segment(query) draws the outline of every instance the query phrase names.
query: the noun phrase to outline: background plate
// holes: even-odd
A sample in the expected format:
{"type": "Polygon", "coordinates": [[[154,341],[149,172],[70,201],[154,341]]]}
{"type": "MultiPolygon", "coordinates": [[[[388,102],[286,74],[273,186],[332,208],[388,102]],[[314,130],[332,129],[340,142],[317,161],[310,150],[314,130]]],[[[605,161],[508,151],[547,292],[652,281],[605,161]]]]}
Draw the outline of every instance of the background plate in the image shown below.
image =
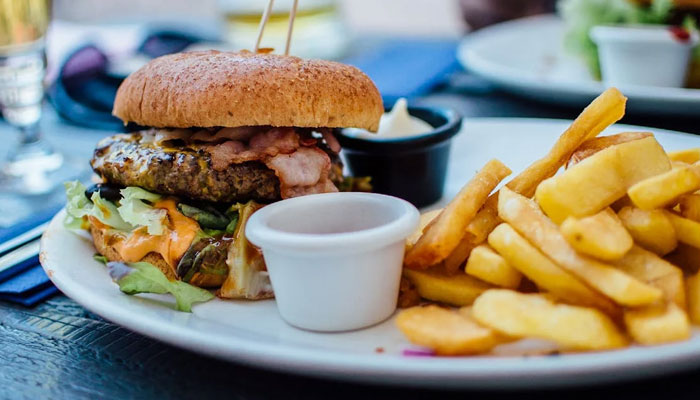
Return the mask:
{"type": "MultiPolygon", "coordinates": [[[[94,249],[87,235],[77,236],[62,227],[63,210],[54,219],[42,239],[41,261],[49,277],[68,296],[88,309],[119,325],[171,344],[220,358],[287,372],[347,380],[413,386],[491,388],[546,387],[606,382],[665,373],[700,364],[700,331],[690,340],[682,343],[645,348],[635,347],[611,352],[530,357],[499,357],[493,356],[449,358],[403,357],[400,351],[409,345],[390,320],[365,330],[332,334],[314,333],[292,328],[280,319],[274,301],[213,301],[195,306],[192,314],[173,311],[173,300],[167,295],[128,296],[121,293],[111,281],[103,265],[93,260],[94,249]]],[[[462,132],[454,138],[447,185],[447,198],[452,197],[489,158],[497,157],[517,172],[545,153],[568,125],[569,121],[525,119],[466,119],[462,132]]],[[[700,146],[700,137],[651,129],[668,150],[700,146]]],[[[648,129],[617,125],[606,133],[648,129]]]]}
{"type": "MultiPolygon", "coordinates": [[[[470,34],[464,39],[458,51],[458,58],[465,68],[501,87],[516,94],[549,103],[559,104],[563,103],[582,108],[605,89],[602,83],[593,79],[582,61],[568,53],[563,47],[564,27],[562,20],[555,15],[543,15],[501,23],[470,34]]],[[[700,107],[700,89],[651,87],[645,86],[627,86],[620,88],[629,99],[627,106],[631,114],[649,113],[659,115],[696,116],[700,107]]]]}

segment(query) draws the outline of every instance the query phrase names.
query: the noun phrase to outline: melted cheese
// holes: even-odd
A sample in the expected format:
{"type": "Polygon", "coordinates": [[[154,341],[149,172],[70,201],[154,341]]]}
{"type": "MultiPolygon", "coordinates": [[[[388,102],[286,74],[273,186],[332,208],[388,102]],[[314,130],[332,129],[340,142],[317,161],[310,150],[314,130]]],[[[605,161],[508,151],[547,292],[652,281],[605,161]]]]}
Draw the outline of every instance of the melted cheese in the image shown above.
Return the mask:
{"type": "Polygon", "coordinates": [[[179,260],[190,246],[200,228],[197,222],[183,215],[177,210],[175,200],[167,199],[156,202],[153,207],[167,210],[167,226],[162,235],[154,236],[147,233],[146,226],[133,231],[125,240],[116,243],[115,248],[123,260],[127,262],[136,262],[140,260],[150,252],[160,254],[167,263],[174,269],[179,260]]]}

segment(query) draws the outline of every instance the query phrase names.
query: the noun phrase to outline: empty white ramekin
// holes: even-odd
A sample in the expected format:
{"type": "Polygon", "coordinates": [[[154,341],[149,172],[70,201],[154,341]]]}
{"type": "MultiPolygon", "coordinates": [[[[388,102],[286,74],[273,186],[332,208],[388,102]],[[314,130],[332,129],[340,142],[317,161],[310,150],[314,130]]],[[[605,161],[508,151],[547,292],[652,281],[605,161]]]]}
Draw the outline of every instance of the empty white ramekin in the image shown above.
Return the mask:
{"type": "Polygon", "coordinates": [[[261,248],[269,272],[279,311],[284,320],[297,327],[317,331],[340,331],[358,329],[378,323],[391,316],[396,307],[406,238],[417,228],[419,217],[419,211],[408,202],[395,197],[368,193],[327,193],[287,199],[264,207],[253,214],[246,224],[246,235],[250,242],[261,248]]]}
{"type": "Polygon", "coordinates": [[[687,33],[687,37],[682,38],[675,34],[673,28],[668,26],[648,25],[617,25],[613,26],[597,26],[592,29],[590,35],[593,41],[597,43],[603,81],[608,85],[617,86],[634,85],[672,87],[684,87],[692,50],[698,42],[698,36],[697,32],[687,33]]]}

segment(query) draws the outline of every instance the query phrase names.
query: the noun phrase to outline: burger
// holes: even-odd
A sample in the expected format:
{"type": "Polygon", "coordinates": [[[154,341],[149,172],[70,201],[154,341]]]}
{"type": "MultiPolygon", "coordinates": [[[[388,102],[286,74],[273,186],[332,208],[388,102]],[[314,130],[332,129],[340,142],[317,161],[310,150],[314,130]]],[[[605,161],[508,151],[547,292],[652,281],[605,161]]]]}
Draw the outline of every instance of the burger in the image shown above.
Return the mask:
{"type": "Polygon", "coordinates": [[[357,68],[339,63],[270,54],[207,51],[174,54],[155,59],[129,76],[118,88],[112,113],[126,123],[132,123],[144,128],[132,133],[112,135],[98,143],[90,164],[101,182],[87,189],[79,181],[65,184],[68,198],[66,223],[68,227],[88,230],[100,258],[107,261],[130,263],[145,262],[156,267],[171,281],[179,281],[203,288],[216,288],[218,296],[225,298],[261,299],[273,296],[261,252],[245,240],[245,224],[251,214],[268,203],[297,196],[338,191],[345,184],[334,130],[349,127],[376,131],[383,111],[381,96],[372,81],[357,68]]]}
{"type": "MultiPolygon", "coordinates": [[[[689,31],[698,29],[698,21],[700,17],[700,0],[559,0],[558,5],[558,10],[566,25],[565,46],[583,59],[594,77],[599,80],[601,76],[597,47],[589,35],[591,28],[597,25],[612,24],[656,24],[677,26],[689,31]]],[[[687,83],[689,87],[700,88],[700,45],[694,51],[687,83]]]]}

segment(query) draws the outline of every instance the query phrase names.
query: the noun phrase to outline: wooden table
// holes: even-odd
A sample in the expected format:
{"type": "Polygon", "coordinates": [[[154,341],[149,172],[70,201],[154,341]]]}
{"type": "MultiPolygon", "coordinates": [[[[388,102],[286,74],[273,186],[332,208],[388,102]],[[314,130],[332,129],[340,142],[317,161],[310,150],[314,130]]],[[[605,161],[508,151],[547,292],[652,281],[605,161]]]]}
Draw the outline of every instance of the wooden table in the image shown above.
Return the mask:
{"type": "MultiPolygon", "coordinates": [[[[168,398],[267,399],[403,398],[446,399],[530,398],[568,398],[571,392],[590,398],[660,398],[664,399],[695,398],[700,395],[700,369],[686,373],[623,384],[569,389],[556,391],[507,393],[442,392],[349,384],[270,372],[246,366],[219,361],[160,343],[112,324],[89,312],[62,294],[32,309],[0,302],[0,399],[13,398],[41,399],[45,398],[90,399],[168,398]]],[[[450,84],[419,102],[453,106],[466,116],[574,118],[580,110],[554,107],[516,98],[496,90],[466,74],[457,74],[450,84]]],[[[48,115],[44,125],[54,126],[53,139],[59,143],[65,137],[76,155],[90,154],[90,143],[96,142],[100,136],[63,125],[53,116],[48,115]]],[[[665,119],[631,115],[623,122],[700,133],[700,119],[665,119]]]]}

